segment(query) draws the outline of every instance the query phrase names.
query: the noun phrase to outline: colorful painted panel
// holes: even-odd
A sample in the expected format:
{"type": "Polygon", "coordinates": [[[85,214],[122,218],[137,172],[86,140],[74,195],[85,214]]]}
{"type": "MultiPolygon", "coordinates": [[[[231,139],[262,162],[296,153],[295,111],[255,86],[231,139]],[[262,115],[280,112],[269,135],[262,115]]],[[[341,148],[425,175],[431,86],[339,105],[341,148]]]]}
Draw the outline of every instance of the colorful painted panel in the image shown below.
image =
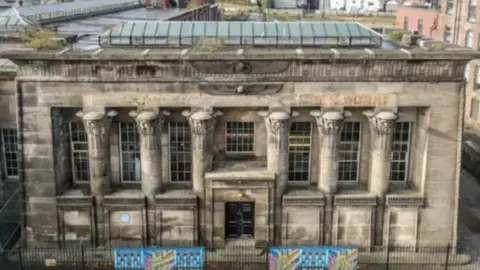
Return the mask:
{"type": "Polygon", "coordinates": [[[314,269],[339,270],[353,270],[357,269],[358,257],[358,249],[347,247],[277,247],[270,249],[269,258],[269,270],[291,270],[314,269]]]}
{"type": "Polygon", "coordinates": [[[115,269],[129,269],[160,270],[189,269],[203,269],[203,248],[157,248],[135,249],[126,249],[115,249],[114,254],[114,259],[115,269]]]}

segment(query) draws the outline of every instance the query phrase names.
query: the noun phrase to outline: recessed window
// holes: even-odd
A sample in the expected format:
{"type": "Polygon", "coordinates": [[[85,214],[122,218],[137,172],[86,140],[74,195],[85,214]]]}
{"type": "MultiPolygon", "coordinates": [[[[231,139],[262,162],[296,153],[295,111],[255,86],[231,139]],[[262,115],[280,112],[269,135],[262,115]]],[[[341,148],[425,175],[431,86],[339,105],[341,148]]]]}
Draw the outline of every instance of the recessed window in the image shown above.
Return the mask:
{"type": "Polygon", "coordinates": [[[311,137],[311,122],[293,122],[291,126],[289,137],[289,181],[296,182],[308,182],[310,178],[311,137]]]}
{"type": "Polygon", "coordinates": [[[453,12],[454,4],[454,0],[447,0],[446,11],[447,14],[451,15],[453,12]]]}
{"type": "Polygon", "coordinates": [[[254,122],[226,122],[226,153],[244,153],[249,154],[247,153],[253,154],[254,150],[254,122]]]}
{"type": "Polygon", "coordinates": [[[90,180],[89,167],[88,141],[87,133],[86,133],[83,122],[70,122],[69,124],[70,144],[73,182],[87,182],[90,180]]]}
{"type": "Polygon", "coordinates": [[[477,5],[477,0],[469,0],[468,13],[468,21],[472,23],[476,21],[477,5]]]}
{"type": "Polygon", "coordinates": [[[140,147],[139,136],[137,131],[136,124],[132,122],[133,123],[120,123],[120,136],[121,164],[122,168],[121,171],[122,173],[121,178],[123,182],[139,182],[141,179],[140,147]]]}
{"type": "Polygon", "coordinates": [[[410,30],[409,29],[409,21],[408,17],[405,16],[404,18],[404,22],[403,29],[406,31],[410,30]]]}
{"type": "Polygon", "coordinates": [[[451,28],[447,26],[446,26],[444,30],[444,41],[449,43],[453,42],[451,40],[451,28]]]}
{"type": "Polygon", "coordinates": [[[18,177],[19,173],[18,149],[17,131],[14,129],[3,129],[2,132],[3,151],[4,157],[6,177],[18,177]]]}
{"type": "Polygon", "coordinates": [[[191,175],[192,167],[191,162],[192,158],[191,153],[191,134],[190,129],[188,123],[180,122],[170,122],[168,126],[169,126],[169,136],[170,158],[170,172],[171,182],[191,182],[191,175]]]}
{"type": "Polygon", "coordinates": [[[391,159],[390,181],[395,182],[402,181],[406,181],[408,176],[408,171],[410,151],[411,136],[411,132],[412,122],[396,122],[395,129],[393,135],[391,159]]]}
{"type": "Polygon", "coordinates": [[[422,35],[423,33],[423,19],[418,19],[417,26],[417,30],[419,35],[422,35]]]}
{"type": "Polygon", "coordinates": [[[361,126],[360,122],[344,122],[344,126],[342,130],[340,138],[339,153],[339,171],[338,180],[346,182],[353,182],[358,180],[359,172],[360,150],[360,146],[361,126]]]}
{"type": "Polygon", "coordinates": [[[465,41],[465,46],[469,48],[473,48],[473,32],[471,30],[467,30],[466,32],[465,41]]]}
{"type": "Polygon", "coordinates": [[[474,99],[472,99],[471,102],[470,114],[470,118],[476,121],[478,120],[479,104],[480,102],[478,100],[474,99]]]}
{"type": "Polygon", "coordinates": [[[478,90],[480,89],[480,65],[476,65],[475,70],[475,89],[478,90]]]}
{"type": "Polygon", "coordinates": [[[470,64],[468,64],[465,66],[464,73],[464,78],[467,83],[468,83],[469,79],[470,71],[470,64]]]}

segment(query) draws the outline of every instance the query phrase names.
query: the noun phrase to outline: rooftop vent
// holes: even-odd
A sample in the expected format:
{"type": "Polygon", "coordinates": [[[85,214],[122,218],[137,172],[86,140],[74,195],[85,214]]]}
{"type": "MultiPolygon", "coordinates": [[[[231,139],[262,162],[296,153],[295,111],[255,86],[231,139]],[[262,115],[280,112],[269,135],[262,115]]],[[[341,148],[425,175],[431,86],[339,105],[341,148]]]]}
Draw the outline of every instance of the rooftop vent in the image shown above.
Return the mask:
{"type": "Polygon", "coordinates": [[[401,43],[407,46],[413,46],[417,45],[417,41],[421,38],[421,36],[417,34],[404,34],[402,38],[402,39],[401,43]]]}

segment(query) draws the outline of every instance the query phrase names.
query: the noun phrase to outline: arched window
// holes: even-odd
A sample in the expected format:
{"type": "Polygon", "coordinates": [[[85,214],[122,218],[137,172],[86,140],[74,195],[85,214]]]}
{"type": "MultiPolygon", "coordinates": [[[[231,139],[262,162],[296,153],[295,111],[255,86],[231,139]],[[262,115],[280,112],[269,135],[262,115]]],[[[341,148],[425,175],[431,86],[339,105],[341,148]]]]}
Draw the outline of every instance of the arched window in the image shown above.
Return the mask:
{"type": "Polygon", "coordinates": [[[469,48],[473,48],[473,32],[471,30],[467,30],[466,32],[465,39],[465,46],[469,48]]]}

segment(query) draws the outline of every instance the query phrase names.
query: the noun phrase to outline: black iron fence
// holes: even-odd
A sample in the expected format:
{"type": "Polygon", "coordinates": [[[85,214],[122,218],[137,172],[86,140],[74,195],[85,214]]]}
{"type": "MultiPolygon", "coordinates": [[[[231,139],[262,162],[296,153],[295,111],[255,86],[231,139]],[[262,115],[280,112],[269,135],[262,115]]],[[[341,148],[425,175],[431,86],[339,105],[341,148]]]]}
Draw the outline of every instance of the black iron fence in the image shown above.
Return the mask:
{"type": "MultiPolygon", "coordinates": [[[[361,248],[358,258],[358,269],[398,270],[403,269],[413,270],[418,269],[427,270],[480,269],[480,263],[478,264],[467,254],[456,252],[451,246],[439,246],[407,247],[394,246],[378,248],[361,248]]],[[[0,258],[0,269],[11,270],[64,270],[115,269],[114,262],[114,248],[92,248],[81,245],[77,248],[47,249],[20,248],[4,251],[0,258]]],[[[220,270],[234,270],[238,269],[257,270],[270,270],[268,256],[270,248],[255,248],[243,246],[231,246],[220,249],[205,249],[203,269],[220,270]]],[[[300,269],[338,269],[336,268],[305,268],[300,269]]]]}

